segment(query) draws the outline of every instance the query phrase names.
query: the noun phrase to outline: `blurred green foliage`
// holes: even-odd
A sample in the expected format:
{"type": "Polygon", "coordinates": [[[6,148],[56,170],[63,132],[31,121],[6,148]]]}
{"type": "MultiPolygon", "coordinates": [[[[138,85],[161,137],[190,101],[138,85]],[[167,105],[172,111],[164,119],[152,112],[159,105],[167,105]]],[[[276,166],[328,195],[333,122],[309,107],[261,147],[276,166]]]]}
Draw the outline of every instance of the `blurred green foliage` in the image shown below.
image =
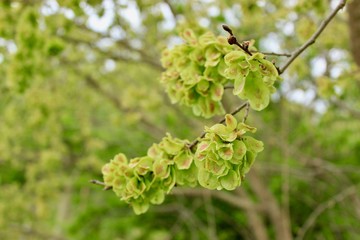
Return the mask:
{"type": "MultiPolygon", "coordinates": [[[[171,104],[160,83],[160,76],[163,70],[160,61],[161,50],[179,43],[179,34],[188,27],[201,35],[201,29],[225,36],[220,24],[228,24],[240,41],[255,39],[254,47],[263,52],[292,52],[308,38],[331,9],[327,1],[273,1],[198,1],[148,0],[108,1],[5,0],[0,2],[0,147],[0,239],[244,239],[255,239],[258,235],[251,210],[237,203],[247,199],[261,210],[256,210],[269,239],[276,239],[277,231],[274,222],[266,210],[268,201],[261,193],[269,193],[289,216],[289,231],[294,237],[304,229],[304,225],[319,207],[326,206],[305,231],[303,239],[360,239],[360,198],[359,194],[360,170],[360,126],[359,69],[354,63],[349,52],[346,16],[342,11],[330,24],[314,45],[298,58],[282,76],[285,81],[275,84],[278,91],[274,93],[269,107],[260,112],[250,111],[248,124],[257,128],[256,138],[264,142],[264,151],[259,154],[250,175],[235,192],[189,192],[180,190],[167,198],[163,204],[152,208],[145,215],[137,216],[113,194],[89,183],[89,179],[102,179],[101,167],[121,151],[131,158],[145,155],[148,148],[170,132],[172,136],[192,140],[201,134],[204,125],[212,126],[221,116],[206,120],[193,116],[191,110],[171,104]],[[255,184],[259,177],[266,191],[258,191],[255,184]],[[102,19],[95,28],[95,19],[102,19]]],[[[241,104],[241,100],[227,95],[225,90],[223,104],[225,111],[229,112],[241,104]]],[[[279,67],[286,61],[286,57],[269,56],[279,67]]]]}

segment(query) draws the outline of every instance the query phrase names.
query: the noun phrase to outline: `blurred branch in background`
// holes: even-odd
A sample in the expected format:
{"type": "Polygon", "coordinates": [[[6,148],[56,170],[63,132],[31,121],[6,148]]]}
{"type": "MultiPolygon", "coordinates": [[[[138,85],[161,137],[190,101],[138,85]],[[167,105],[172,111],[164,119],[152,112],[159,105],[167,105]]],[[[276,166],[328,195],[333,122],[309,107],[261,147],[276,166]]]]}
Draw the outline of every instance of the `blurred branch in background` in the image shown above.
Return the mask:
{"type": "MultiPolygon", "coordinates": [[[[329,200],[323,203],[322,203],[317,207],[315,209],[309,216],[302,227],[299,230],[295,239],[295,240],[299,240],[304,239],[306,233],[314,224],[316,220],[322,213],[328,209],[332,208],[336,204],[342,201],[346,198],[351,196],[354,195],[359,192],[359,186],[357,185],[353,185],[343,190],[343,191],[329,199],[329,200]]],[[[360,206],[356,206],[359,207],[356,209],[360,210],[360,206]]]]}
{"type": "Polygon", "coordinates": [[[346,4],[346,0],[340,0],[338,4],[334,10],[323,20],[314,34],[299,48],[293,52],[292,51],[290,59],[286,62],[282,68],[280,68],[280,74],[284,72],[293,61],[304,51],[310,46],[315,43],[316,39],[320,36],[323,31],[336,15],[345,5],[346,4]]]}

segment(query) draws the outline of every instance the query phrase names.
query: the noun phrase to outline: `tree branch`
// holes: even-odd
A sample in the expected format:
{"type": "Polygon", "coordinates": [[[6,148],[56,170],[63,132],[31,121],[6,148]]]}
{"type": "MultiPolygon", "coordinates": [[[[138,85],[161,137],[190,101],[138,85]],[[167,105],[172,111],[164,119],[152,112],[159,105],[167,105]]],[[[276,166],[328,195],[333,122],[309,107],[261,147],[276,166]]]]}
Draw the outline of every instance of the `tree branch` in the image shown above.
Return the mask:
{"type": "Polygon", "coordinates": [[[350,115],[356,118],[360,119],[360,111],[357,110],[352,108],[346,104],[346,103],[341,100],[335,99],[331,99],[330,102],[331,103],[340,108],[347,111],[350,115]]]}
{"type": "Polygon", "coordinates": [[[302,240],[307,232],[315,222],[318,217],[326,210],[333,207],[336,203],[338,203],[342,201],[346,198],[356,193],[357,191],[357,185],[352,185],[354,186],[349,187],[338,194],[334,196],[327,201],[321,204],[312,212],[298,232],[297,236],[294,240],[302,240]]]}
{"type": "Polygon", "coordinates": [[[241,44],[238,42],[236,38],[233,34],[232,30],[226,25],[222,25],[223,29],[229,33],[231,35],[228,38],[228,43],[231,45],[236,45],[240,48],[246,53],[251,56],[252,56],[252,54],[249,50],[248,48],[249,46],[248,42],[244,42],[241,44]]]}
{"type": "Polygon", "coordinates": [[[254,51],[250,51],[253,53],[257,53],[257,52],[261,53],[265,55],[274,56],[290,57],[293,55],[289,53],[282,53],[268,52],[254,51]]]}
{"type": "MultiPolygon", "coordinates": [[[[85,81],[90,87],[101,95],[106,98],[119,110],[126,113],[129,112],[133,112],[134,110],[124,107],[117,97],[114,96],[106,91],[89,75],[85,76],[85,81]]],[[[142,115],[141,116],[140,121],[144,126],[158,137],[162,136],[164,132],[164,131],[157,126],[155,125],[142,115]]]]}
{"type": "Polygon", "coordinates": [[[171,192],[170,194],[175,195],[183,195],[196,197],[197,196],[203,196],[204,194],[208,194],[215,198],[216,198],[225,202],[237,208],[242,209],[251,209],[257,211],[262,211],[263,209],[259,207],[254,205],[251,201],[245,200],[244,198],[240,198],[229,193],[222,191],[214,191],[206,189],[200,188],[174,188],[171,192]]]}
{"type": "MultiPolygon", "coordinates": [[[[247,107],[249,103],[247,101],[241,105],[234,110],[234,111],[229,114],[234,115],[236,114],[246,107],[247,107]]],[[[196,139],[189,145],[188,144],[189,149],[191,149],[196,145],[199,143],[199,139],[203,138],[205,136],[206,132],[203,132],[201,136],[196,139]]],[[[226,119],[224,118],[226,117],[223,118],[218,122],[219,124],[224,123],[226,119]]]]}
{"type": "Polygon", "coordinates": [[[94,180],[90,180],[89,182],[94,184],[97,185],[103,186],[105,188],[102,190],[108,190],[112,189],[112,186],[107,186],[105,183],[98,180],[92,179],[94,180]]]}
{"type": "Polygon", "coordinates": [[[311,45],[315,43],[316,40],[320,35],[326,27],[331,20],[335,17],[339,10],[340,10],[345,6],[346,2],[346,0],[340,0],[340,1],[336,8],[330,13],[326,19],[322,21],[319,27],[313,35],[299,48],[290,55],[292,55],[291,57],[279,71],[279,74],[282,74],[297,57],[307,48],[311,45]]]}

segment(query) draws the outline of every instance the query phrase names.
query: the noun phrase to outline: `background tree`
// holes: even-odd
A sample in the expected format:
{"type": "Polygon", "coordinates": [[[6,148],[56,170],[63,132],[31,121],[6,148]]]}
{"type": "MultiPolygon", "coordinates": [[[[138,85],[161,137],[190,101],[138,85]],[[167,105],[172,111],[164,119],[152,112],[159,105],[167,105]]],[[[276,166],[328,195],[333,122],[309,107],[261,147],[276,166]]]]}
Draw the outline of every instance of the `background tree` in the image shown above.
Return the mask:
{"type": "MultiPolygon", "coordinates": [[[[262,52],[291,54],[309,39],[340,1],[230,1],[160,1],[156,0],[120,1],[111,0],[73,1],[38,0],[16,1],[3,0],[0,4],[0,71],[2,76],[0,106],[0,239],[86,239],[90,236],[95,239],[299,239],[358,239],[360,234],[359,164],[360,140],[357,133],[360,129],[360,103],[358,95],[360,80],[358,54],[359,31],[358,0],[349,1],[347,13],[341,10],[316,40],[315,44],[306,49],[286,70],[268,108],[261,112],[250,111],[247,122],[259,128],[256,137],[264,142],[265,147],[241,187],[232,192],[182,188],[176,188],[163,205],[152,207],[145,215],[137,216],[111,192],[103,192],[88,183],[89,179],[101,179],[101,167],[120,151],[131,157],[144,155],[153,142],[158,142],[168,131],[173,136],[193,140],[201,134],[204,125],[211,126],[224,116],[205,119],[193,116],[191,109],[171,104],[159,80],[161,74],[164,70],[160,63],[160,54],[163,49],[181,43],[180,36],[184,29],[190,28],[197,32],[210,31],[217,35],[228,36],[221,28],[221,24],[228,24],[240,41],[254,39],[256,48],[262,52]]],[[[226,94],[223,103],[227,113],[243,102],[226,94]]],[[[268,55],[281,68],[288,60],[287,55],[268,55]]]]}

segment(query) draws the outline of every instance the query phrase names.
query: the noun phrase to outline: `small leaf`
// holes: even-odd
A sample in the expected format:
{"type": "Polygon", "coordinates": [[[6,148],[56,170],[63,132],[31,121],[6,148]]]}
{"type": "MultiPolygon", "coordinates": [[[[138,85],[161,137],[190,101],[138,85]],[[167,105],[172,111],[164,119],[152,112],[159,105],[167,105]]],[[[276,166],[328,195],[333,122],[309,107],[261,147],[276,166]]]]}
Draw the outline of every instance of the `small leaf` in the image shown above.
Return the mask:
{"type": "Polygon", "coordinates": [[[193,160],[193,156],[190,151],[191,150],[183,150],[177,155],[173,159],[178,169],[182,170],[185,169],[189,169],[191,165],[193,160]]]}
{"type": "Polygon", "coordinates": [[[167,136],[163,138],[161,142],[159,144],[160,148],[164,150],[167,153],[172,155],[176,155],[183,148],[185,144],[181,140],[174,138],[173,139],[169,133],[167,133],[167,136]]]}
{"type": "Polygon", "coordinates": [[[147,155],[152,158],[156,159],[161,157],[163,153],[159,147],[159,145],[158,144],[153,144],[149,149],[148,148],[147,155]]]}
{"type": "Polygon", "coordinates": [[[262,110],[268,106],[270,99],[270,93],[269,89],[263,81],[261,75],[258,73],[250,72],[247,77],[246,79],[245,86],[242,92],[239,93],[239,97],[244,99],[248,99],[250,104],[251,108],[258,111],[262,110]]]}
{"type": "Polygon", "coordinates": [[[208,172],[199,169],[198,178],[199,184],[204,187],[212,190],[217,188],[219,184],[217,178],[215,176],[208,172]]]}
{"type": "Polygon", "coordinates": [[[227,128],[231,131],[235,130],[235,129],[237,126],[237,122],[236,118],[232,115],[230,114],[226,114],[225,117],[225,121],[227,128]]]}
{"type": "Polygon", "coordinates": [[[182,34],[182,38],[190,44],[192,45],[196,45],[197,41],[196,37],[194,33],[191,29],[186,29],[182,34]]]}
{"type": "Polygon", "coordinates": [[[219,136],[222,140],[229,142],[231,142],[235,140],[237,136],[236,132],[232,130],[228,127],[222,124],[215,124],[208,130],[214,133],[219,136]]]}
{"type": "Polygon", "coordinates": [[[220,178],[220,183],[223,188],[227,190],[233,190],[237,187],[240,186],[241,182],[241,178],[240,177],[234,170],[230,170],[227,175],[220,178]]]}
{"type": "Polygon", "coordinates": [[[239,76],[235,78],[234,82],[234,86],[233,93],[235,95],[239,95],[243,90],[245,85],[245,81],[246,81],[245,77],[242,77],[244,76],[240,74],[239,76]]]}
{"type": "Polygon", "coordinates": [[[231,65],[227,68],[225,69],[224,73],[226,78],[233,79],[235,79],[241,76],[242,74],[241,69],[238,65],[234,64],[231,65]]]}
{"type": "Polygon", "coordinates": [[[233,156],[234,152],[233,149],[232,144],[227,144],[227,145],[219,149],[218,154],[222,159],[226,160],[230,160],[233,156]]]}
{"type": "Polygon", "coordinates": [[[210,143],[206,141],[202,141],[198,144],[196,153],[201,153],[207,150],[210,145],[210,143]]]}
{"type": "Polygon", "coordinates": [[[121,153],[122,154],[117,154],[114,158],[113,162],[115,163],[113,164],[117,163],[115,164],[119,166],[122,165],[127,164],[128,162],[126,155],[125,155],[121,153]]]}
{"type": "Polygon", "coordinates": [[[236,140],[233,143],[233,151],[234,149],[233,157],[230,161],[231,163],[236,164],[240,164],[242,162],[244,157],[246,153],[246,145],[242,142],[244,141],[236,140]]]}
{"type": "Polygon", "coordinates": [[[134,202],[131,204],[136,215],[139,215],[145,213],[149,208],[149,203],[143,202],[134,202]]]}
{"type": "Polygon", "coordinates": [[[216,83],[214,85],[213,83],[210,89],[210,91],[211,99],[215,101],[220,101],[222,98],[224,92],[224,88],[222,84],[216,83]]]}
{"type": "Polygon", "coordinates": [[[154,174],[157,178],[164,179],[168,177],[170,173],[170,170],[168,165],[165,160],[159,160],[154,163],[153,168],[154,174]]]}
{"type": "Polygon", "coordinates": [[[205,161],[204,168],[207,172],[211,173],[217,176],[222,176],[227,174],[228,169],[226,165],[223,161],[220,163],[219,163],[215,161],[209,160],[211,159],[206,159],[205,161]]]}
{"type": "Polygon", "coordinates": [[[196,91],[200,94],[204,96],[207,96],[208,94],[208,90],[210,86],[210,82],[205,79],[203,79],[199,81],[196,86],[196,91]]]}
{"type": "Polygon", "coordinates": [[[164,202],[165,198],[165,192],[163,190],[159,189],[158,189],[154,191],[153,191],[150,196],[149,199],[150,199],[150,203],[158,205],[164,202]]]}
{"type": "Polygon", "coordinates": [[[248,150],[253,152],[256,153],[263,151],[264,147],[264,145],[262,141],[259,141],[255,139],[252,137],[248,136],[244,136],[243,139],[243,141],[246,146],[248,150]]]}
{"type": "Polygon", "coordinates": [[[244,52],[240,51],[231,51],[230,53],[226,54],[224,58],[225,62],[228,66],[235,62],[238,62],[246,58],[246,56],[244,52]]]}
{"type": "Polygon", "coordinates": [[[199,44],[202,46],[204,46],[212,44],[216,42],[216,39],[213,33],[211,32],[207,32],[203,34],[199,37],[199,44]]]}
{"type": "Polygon", "coordinates": [[[254,127],[252,127],[242,122],[240,122],[237,127],[239,137],[240,136],[241,136],[245,134],[247,132],[255,133],[257,129],[254,127]]]}
{"type": "Polygon", "coordinates": [[[256,155],[252,152],[251,151],[247,151],[244,159],[243,165],[241,171],[242,175],[244,175],[249,172],[250,169],[255,160],[256,155]]]}

